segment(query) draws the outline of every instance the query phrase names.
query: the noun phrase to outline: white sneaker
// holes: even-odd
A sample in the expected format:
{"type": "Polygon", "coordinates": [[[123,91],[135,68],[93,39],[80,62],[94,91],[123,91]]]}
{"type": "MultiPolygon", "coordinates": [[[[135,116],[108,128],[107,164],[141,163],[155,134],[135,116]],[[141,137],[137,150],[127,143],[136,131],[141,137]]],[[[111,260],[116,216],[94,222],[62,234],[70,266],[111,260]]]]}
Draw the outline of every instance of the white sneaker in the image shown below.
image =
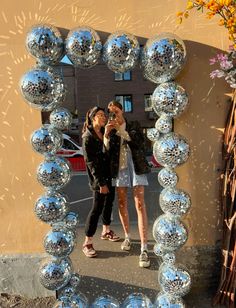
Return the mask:
{"type": "Polygon", "coordinates": [[[129,251],[131,247],[131,242],[128,238],[124,240],[121,245],[121,249],[125,251],[129,251]]]}
{"type": "Polygon", "coordinates": [[[148,254],[146,250],[145,250],[142,252],[141,253],[139,257],[139,267],[143,267],[146,268],[150,266],[150,260],[148,256],[148,254]]]}

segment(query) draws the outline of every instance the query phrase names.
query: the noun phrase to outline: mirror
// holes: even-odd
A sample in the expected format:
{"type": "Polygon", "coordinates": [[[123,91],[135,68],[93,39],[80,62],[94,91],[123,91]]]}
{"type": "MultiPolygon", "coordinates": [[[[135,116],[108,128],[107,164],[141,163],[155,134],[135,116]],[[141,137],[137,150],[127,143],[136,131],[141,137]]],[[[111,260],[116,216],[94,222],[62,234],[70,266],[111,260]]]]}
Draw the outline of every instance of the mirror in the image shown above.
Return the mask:
{"type": "MultiPolygon", "coordinates": [[[[109,101],[113,99],[120,101],[125,111],[125,117],[129,120],[138,120],[146,134],[148,128],[154,127],[156,118],[151,106],[150,97],[156,86],[144,78],[141,69],[137,66],[132,72],[120,73],[113,73],[101,60],[96,66],[85,70],[74,67],[66,55],[56,68],[63,74],[68,91],[63,106],[70,110],[73,115],[73,122],[70,130],[64,132],[63,152],[58,153],[68,159],[72,163],[73,173],[71,181],[63,190],[70,202],[70,209],[78,214],[80,222],[77,239],[77,245],[71,255],[75,271],[79,271],[81,275],[80,291],[92,300],[99,296],[107,294],[112,296],[121,302],[130,294],[134,292],[142,292],[154,301],[158,289],[157,277],[158,261],[152,250],[154,243],[151,232],[153,222],[160,213],[158,202],[160,187],[157,180],[158,165],[152,156],[152,143],[146,138],[147,158],[152,168],[152,172],[148,174],[149,185],[145,189],[145,198],[149,224],[149,245],[151,264],[150,268],[146,269],[139,268],[138,259],[140,252],[140,242],[139,238],[136,212],[131,188],[128,193],[128,204],[131,226],[131,236],[133,245],[130,252],[123,252],[120,247],[124,235],[118,214],[117,197],[114,202],[111,227],[121,238],[120,242],[100,241],[101,228],[100,224],[94,237],[94,245],[98,253],[97,258],[86,258],[82,251],[82,244],[84,240],[84,224],[89,211],[92,205],[92,193],[89,188],[87,175],[83,158],[81,154],[81,133],[87,110],[92,106],[97,105],[106,108],[109,101]]],[[[48,123],[49,112],[42,112],[42,123],[48,123]]],[[[103,43],[110,33],[98,32],[103,43]]],[[[140,44],[144,44],[147,39],[138,37],[140,44]]]]}

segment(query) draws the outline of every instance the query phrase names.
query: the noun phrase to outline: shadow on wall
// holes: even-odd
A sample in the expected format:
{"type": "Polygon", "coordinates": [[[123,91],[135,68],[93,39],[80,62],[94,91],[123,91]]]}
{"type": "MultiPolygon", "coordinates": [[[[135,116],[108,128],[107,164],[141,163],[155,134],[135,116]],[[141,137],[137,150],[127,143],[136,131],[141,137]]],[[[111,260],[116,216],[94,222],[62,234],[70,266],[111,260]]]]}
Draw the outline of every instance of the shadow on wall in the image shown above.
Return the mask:
{"type": "Polygon", "coordinates": [[[229,98],[226,93],[232,92],[223,79],[212,80],[209,75],[212,70],[217,69],[209,64],[209,59],[222,52],[221,50],[192,41],[185,41],[187,52],[187,64],[182,72],[179,76],[176,81],[182,85],[186,90],[189,96],[190,103],[188,108],[184,114],[175,120],[175,130],[187,138],[191,147],[191,155],[188,163],[178,168],[177,171],[180,176],[180,188],[184,187],[185,190],[190,193],[192,200],[192,208],[186,218],[190,233],[189,237],[191,241],[191,245],[196,243],[206,245],[213,245],[221,236],[221,225],[220,220],[221,216],[220,201],[220,178],[223,166],[222,153],[222,147],[224,127],[230,105],[229,98]]]}

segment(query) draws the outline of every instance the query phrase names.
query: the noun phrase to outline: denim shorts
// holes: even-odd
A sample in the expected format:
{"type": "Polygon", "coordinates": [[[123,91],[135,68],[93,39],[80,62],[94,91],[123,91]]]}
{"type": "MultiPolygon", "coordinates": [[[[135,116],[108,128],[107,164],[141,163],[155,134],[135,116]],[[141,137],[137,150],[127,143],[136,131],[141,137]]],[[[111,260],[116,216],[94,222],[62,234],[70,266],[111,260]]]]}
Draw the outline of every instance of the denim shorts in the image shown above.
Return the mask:
{"type": "Polygon", "coordinates": [[[142,186],[147,186],[148,184],[147,178],[146,174],[137,175],[135,172],[134,166],[132,158],[130,149],[128,147],[127,160],[127,168],[125,168],[119,171],[118,176],[117,178],[113,179],[112,180],[112,186],[121,187],[132,187],[141,185],[142,186]]]}

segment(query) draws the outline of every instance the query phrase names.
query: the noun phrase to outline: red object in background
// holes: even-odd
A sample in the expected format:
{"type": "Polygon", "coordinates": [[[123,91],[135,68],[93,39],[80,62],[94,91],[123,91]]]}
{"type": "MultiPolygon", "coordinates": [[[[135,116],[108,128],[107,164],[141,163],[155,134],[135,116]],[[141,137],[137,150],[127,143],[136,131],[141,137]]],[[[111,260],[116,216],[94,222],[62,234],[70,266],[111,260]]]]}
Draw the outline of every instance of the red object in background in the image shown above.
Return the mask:
{"type": "Polygon", "coordinates": [[[75,172],[82,171],[86,171],[86,167],[83,154],[82,147],[73,139],[69,136],[65,134],[63,134],[63,144],[61,148],[57,153],[57,155],[66,159],[69,161],[72,167],[72,170],[75,172]]]}
{"type": "Polygon", "coordinates": [[[157,168],[163,167],[156,161],[156,160],[153,154],[151,160],[152,167],[157,168]]]}

